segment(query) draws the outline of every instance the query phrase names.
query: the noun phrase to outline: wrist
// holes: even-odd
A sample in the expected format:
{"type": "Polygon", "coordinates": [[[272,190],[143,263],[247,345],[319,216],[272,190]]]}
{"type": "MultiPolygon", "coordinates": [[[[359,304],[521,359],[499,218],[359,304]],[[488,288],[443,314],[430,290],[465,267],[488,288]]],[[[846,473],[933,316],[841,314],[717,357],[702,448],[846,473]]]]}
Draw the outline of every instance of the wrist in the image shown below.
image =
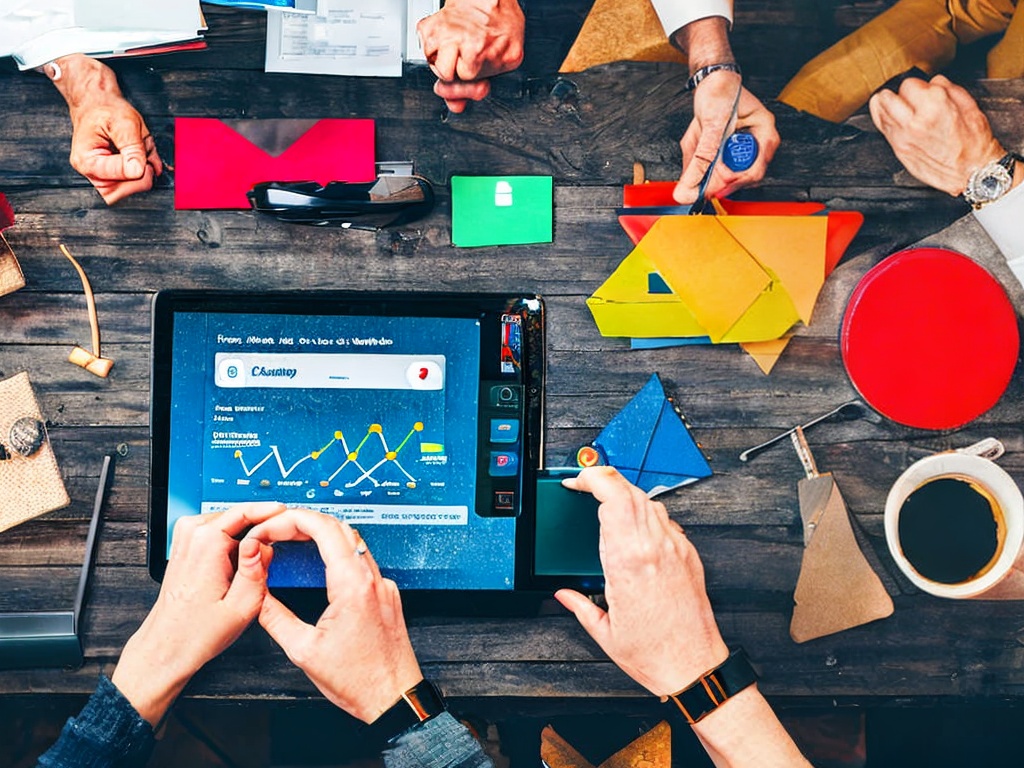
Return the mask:
{"type": "Polygon", "coordinates": [[[127,642],[111,677],[111,681],[139,714],[145,720],[155,728],[191,678],[191,674],[176,669],[173,656],[181,654],[162,654],[153,652],[153,646],[137,634],[127,642]]]}
{"type": "Polygon", "coordinates": [[[732,698],[755,683],[757,675],[743,649],[740,648],[730,654],[722,661],[707,669],[692,683],[662,699],[666,703],[670,699],[672,704],[683,716],[689,724],[694,725],[720,708],[732,698]]]}
{"type": "Polygon", "coordinates": [[[115,73],[102,62],[82,54],[72,54],[67,56],[60,57],[42,67],[43,73],[48,76],[67,103],[72,114],[89,100],[104,99],[109,95],[122,96],[115,73]]]}
{"type": "Polygon", "coordinates": [[[388,681],[367,682],[360,705],[357,709],[349,711],[353,716],[367,724],[372,724],[388,711],[402,702],[404,694],[416,686],[425,679],[419,668],[418,664],[414,664],[388,681]]]}
{"type": "Polygon", "coordinates": [[[428,721],[446,711],[447,707],[441,692],[433,682],[421,678],[419,682],[405,690],[391,706],[366,726],[367,732],[373,740],[382,743],[390,743],[407,731],[428,721]]]}
{"type": "Polygon", "coordinates": [[[703,67],[723,63],[735,63],[728,37],[728,22],[724,17],[714,16],[693,21],[674,33],[672,41],[687,57],[690,76],[703,67]]]}
{"type": "Polygon", "coordinates": [[[712,638],[694,643],[692,647],[699,647],[703,651],[698,654],[687,654],[686,658],[680,658],[680,665],[658,681],[659,690],[655,691],[656,695],[665,696],[683,690],[695,683],[700,677],[721,664],[729,657],[729,648],[716,632],[712,638]]]}

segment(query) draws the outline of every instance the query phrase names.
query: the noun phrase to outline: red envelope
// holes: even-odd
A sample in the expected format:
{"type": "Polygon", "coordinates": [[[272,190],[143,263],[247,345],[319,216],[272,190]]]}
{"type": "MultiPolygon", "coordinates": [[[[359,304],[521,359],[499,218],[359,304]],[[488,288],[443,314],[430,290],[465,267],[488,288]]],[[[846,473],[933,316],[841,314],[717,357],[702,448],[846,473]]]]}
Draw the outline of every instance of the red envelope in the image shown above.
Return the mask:
{"type": "Polygon", "coordinates": [[[333,181],[366,182],[376,179],[374,121],[370,119],[334,119],[312,120],[280,119],[258,120],[222,120],[210,118],[176,118],[175,123],[175,209],[249,209],[246,192],[257,182],[315,181],[323,185],[333,181]]]}

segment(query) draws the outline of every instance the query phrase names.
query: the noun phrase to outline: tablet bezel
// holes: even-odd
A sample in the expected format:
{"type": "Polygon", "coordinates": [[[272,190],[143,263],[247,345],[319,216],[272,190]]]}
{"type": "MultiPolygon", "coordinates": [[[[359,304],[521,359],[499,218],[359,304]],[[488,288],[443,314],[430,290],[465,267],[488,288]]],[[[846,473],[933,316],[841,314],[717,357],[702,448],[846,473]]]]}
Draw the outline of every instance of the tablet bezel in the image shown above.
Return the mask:
{"type": "MultiPolygon", "coordinates": [[[[248,293],[198,290],[172,290],[157,292],[152,304],[152,351],[150,429],[151,446],[150,501],[147,550],[148,568],[153,578],[160,582],[166,568],[167,507],[168,499],[172,360],[175,312],[308,315],[481,318],[486,325],[481,334],[482,352],[495,345],[487,333],[500,330],[500,315],[518,312],[523,318],[520,382],[525,396],[521,449],[519,521],[516,526],[515,587],[511,590],[403,590],[404,601],[437,609],[460,605],[467,606],[465,612],[482,612],[495,599],[507,607],[522,604],[524,598],[538,596],[532,573],[533,527],[522,520],[533,512],[537,469],[543,465],[545,330],[543,302],[539,296],[526,294],[378,293],[332,291],[248,293]]],[[[315,588],[281,588],[278,592],[299,602],[321,603],[324,590],[315,588]]],[[[484,422],[478,406],[478,494],[482,457],[488,453],[484,422]]],[[[482,355],[478,382],[489,387],[499,376],[488,376],[489,366],[497,370],[497,363],[482,355]]]]}

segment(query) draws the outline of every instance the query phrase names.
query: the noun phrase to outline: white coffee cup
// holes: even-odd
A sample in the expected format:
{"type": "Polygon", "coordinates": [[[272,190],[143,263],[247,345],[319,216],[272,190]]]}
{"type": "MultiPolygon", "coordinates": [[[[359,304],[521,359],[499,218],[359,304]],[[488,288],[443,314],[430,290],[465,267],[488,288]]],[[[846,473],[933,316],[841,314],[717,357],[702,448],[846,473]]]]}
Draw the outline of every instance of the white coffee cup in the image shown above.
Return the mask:
{"type": "Polygon", "coordinates": [[[890,553],[898,566],[910,581],[922,590],[936,596],[957,599],[1024,599],[1024,498],[1014,480],[992,460],[1003,454],[1003,445],[997,440],[989,438],[967,448],[933,455],[915,462],[897,480],[888,494],[884,516],[885,534],[890,553]],[[979,573],[965,581],[951,584],[935,581],[919,573],[905,555],[900,543],[899,528],[900,514],[908,497],[915,491],[928,483],[943,478],[958,479],[976,485],[991,502],[997,529],[997,549],[993,560],[979,573]]]}

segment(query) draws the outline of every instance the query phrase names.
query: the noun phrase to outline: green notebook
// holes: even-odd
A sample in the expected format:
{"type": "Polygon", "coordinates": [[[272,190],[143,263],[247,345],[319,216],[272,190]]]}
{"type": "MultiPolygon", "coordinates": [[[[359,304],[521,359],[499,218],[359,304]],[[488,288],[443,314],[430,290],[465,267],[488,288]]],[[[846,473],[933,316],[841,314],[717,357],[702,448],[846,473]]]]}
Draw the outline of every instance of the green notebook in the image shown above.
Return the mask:
{"type": "Polygon", "coordinates": [[[463,247],[514,244],[547,243],[552,241],[552,212],[553,186],[551,176],[452,176],[451,181],[452,203],[452,240],[454,245],[463,247]]]}

